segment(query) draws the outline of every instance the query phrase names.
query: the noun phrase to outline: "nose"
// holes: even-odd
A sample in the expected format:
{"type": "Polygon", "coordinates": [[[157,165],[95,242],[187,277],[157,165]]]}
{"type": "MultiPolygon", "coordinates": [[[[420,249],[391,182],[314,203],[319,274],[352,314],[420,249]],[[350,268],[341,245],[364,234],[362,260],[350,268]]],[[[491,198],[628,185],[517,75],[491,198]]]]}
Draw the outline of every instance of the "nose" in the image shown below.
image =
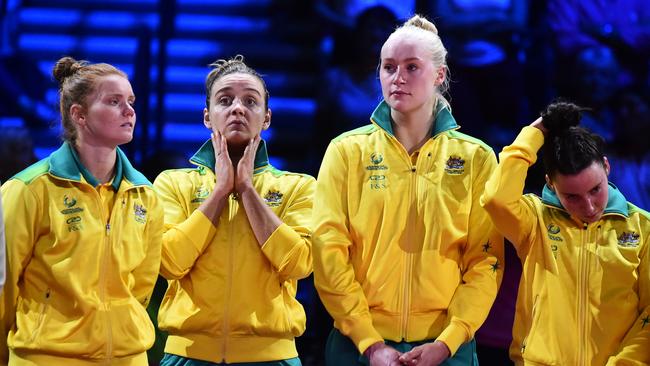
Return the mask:
{"type": "Polygon", "coordinates": [[[393,83],[396,84],[403,84],[407,81],[406,80],[403,69],[400,67],[398,67],[397,70],[394,75],[393,83]]]}
{"type": "Polygon", "coordinates": [[[244,109],[242,100],[236,99],[232,102],[231,109],[231,114],[238,115],[243,115],[244,113],[244,109]]]}
{"type": "Polygon", "coordinates": [[[134,106],[129,103],[126,103],[126,106],[124,110],[124,114],[127,116],[131,116],[135,115],[135,111],[134,106]]]}
{"type": "Polygon", "coordinates": [[[585,202],[585,207],[584,205],[585,213],[589,216],[593,216],[596,212],[597,209],[595,204],[594,203],[591,199],[587,199],[585,202]]]}

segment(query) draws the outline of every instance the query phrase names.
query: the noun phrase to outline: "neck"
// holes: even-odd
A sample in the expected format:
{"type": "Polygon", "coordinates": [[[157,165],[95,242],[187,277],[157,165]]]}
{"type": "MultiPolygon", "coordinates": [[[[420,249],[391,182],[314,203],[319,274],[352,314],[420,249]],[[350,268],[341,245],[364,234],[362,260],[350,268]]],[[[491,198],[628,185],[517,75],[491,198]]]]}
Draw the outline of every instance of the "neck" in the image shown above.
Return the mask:
{"type": "Polygon", "coordinates": [[[116,151],[116,147],[95,146],[78,141],[74,146],[78,154],[80,160],[84,167],[102,184],[109,182],[112,178],[114,174],[117,154],[116,151]]]}
{"type": "Polygon", "coordinates": [[[391,117],[393,120],[393,131],[398,141],[402,144],[409,154],[420,148],[430,138],[434,126],[435,114],[434,105],[435,107],[435,98],[433,103],[427,103],[415,111],[404,113],[391,109],[391,117]]]}
{"type": "Polygon", "coordinates": [[[228,148],[228,152],[229,156],[234,168],[236,169],[240,160],[242,157],[244,153],[246,146],[245,144],[243,147],[234,146],[230,146],[229,144],[228,148]]]}

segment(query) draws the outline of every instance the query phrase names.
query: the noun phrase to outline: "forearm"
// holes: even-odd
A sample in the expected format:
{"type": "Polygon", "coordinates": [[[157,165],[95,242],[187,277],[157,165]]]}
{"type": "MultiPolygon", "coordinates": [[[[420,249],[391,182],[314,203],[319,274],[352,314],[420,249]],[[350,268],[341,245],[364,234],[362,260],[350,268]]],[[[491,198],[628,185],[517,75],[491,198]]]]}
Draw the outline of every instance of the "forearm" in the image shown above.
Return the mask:
{"type": "Polygon", "coordinates": [[[247,185],[245,189],[241,190],[240,195],[241,201],[252,229],[259,245],[262,246],[282,223],[282,222],[273,211],[269,208],[251,184],[251,185],[247,185]]]}
{"type": "Polygon", "coordinates": [[[202,204],[196,209],[201,211],[212,223],[216,228],[218,226],[219,220],[224,207],[226,207],[228,198],[230,193],[226,191],[215,188],[202,204]]]}

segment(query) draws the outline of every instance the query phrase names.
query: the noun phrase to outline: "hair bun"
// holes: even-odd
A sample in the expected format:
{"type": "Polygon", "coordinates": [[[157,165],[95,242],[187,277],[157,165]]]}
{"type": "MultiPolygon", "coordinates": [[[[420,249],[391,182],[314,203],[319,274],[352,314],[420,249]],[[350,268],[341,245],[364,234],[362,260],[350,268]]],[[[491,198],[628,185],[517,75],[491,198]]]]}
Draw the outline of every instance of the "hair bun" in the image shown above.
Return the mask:
{"type": "Polygon", "coordinates": [[[53,69],[52,73],[54,77],[60,85],[69,77],[75,74],[79,70],[87,64],[87,61],[78,61],[71,57],[67,56],[58,60],[53,69]]]}
{"type": "Polygon", "coordinates": [[[553,102],[541,114],[543,126],[552,134],[557,134],[570,128],[579,125],[582,116],[581,116],[583,109],[575,104],[568,102],[553,102]]]}
{"type": "Polygon", "coordinates": [[[435,25],[430,21],[424,17],[416,14],[409,19],[405,22],[404,26],[411,26],[425,30],[433,33],[438,35],[438,31],[435,25]]]}

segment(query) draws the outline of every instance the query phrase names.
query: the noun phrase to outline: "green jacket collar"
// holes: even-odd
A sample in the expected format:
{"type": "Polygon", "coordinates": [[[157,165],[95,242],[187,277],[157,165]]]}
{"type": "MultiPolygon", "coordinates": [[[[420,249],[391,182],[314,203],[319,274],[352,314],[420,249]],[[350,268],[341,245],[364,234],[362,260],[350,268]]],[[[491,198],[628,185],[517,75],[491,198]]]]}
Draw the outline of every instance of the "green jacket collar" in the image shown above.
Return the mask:
{"type": "MultiPolygon", "coordinates": [[[[215,160],[214,153],[214,149],[212,145],[211,140],[207,140],[190,159],[191,163],[211,169],[214,173],[215,160]]],[[[268,156],[265,141],[261,140],[256,153],[254,164],[254,172],[256,173],[269,165],[268,156]]]]}
{"type": "MultiPolygon", "coordinates": [[[[629,215],[628,207],[626,199],[624,196],[613,183],[609,182],[608,191],[608,200],[607,205],[604,211],[604,214],[619,214],[628,217],[629,215]]],[[[545,185],[542,194],[542,202],[547,205],[567,211],[565,210],[555,192],[545,185]]]]}
{"type": "MultiPolygon", "coordinates": [[[[436,118],[434,122],[434,130],[432,134],[432,137],[449,130],[458,129],[459,127],[451,113],[450,109],[443,102],[438,101],[436,108],[436,118]]],[[[371,119],[374,123],[391,135],[394,135],[392,127],[392,119],[390,113],[391,109],[383,99],[372,114],[371,119]]]]}
{"type": "MultiPolygon", "coordinates": [[[[99,183],[95,177],[82,165],[74,148],[66,141],[62,146],[51,154],[49,158],[49,173],[54,176],[64,179],[81,182],[81,175],[90,185],[97,186],[99,183]]],[[[125,179],[136,185],[152,185],[139,171],[135,170],[124,153],[123,153],[119,147],[116,150],[116,169],[115,176],[112,183],[113,188],[117,191],[123,179],[125,179]]]]}

